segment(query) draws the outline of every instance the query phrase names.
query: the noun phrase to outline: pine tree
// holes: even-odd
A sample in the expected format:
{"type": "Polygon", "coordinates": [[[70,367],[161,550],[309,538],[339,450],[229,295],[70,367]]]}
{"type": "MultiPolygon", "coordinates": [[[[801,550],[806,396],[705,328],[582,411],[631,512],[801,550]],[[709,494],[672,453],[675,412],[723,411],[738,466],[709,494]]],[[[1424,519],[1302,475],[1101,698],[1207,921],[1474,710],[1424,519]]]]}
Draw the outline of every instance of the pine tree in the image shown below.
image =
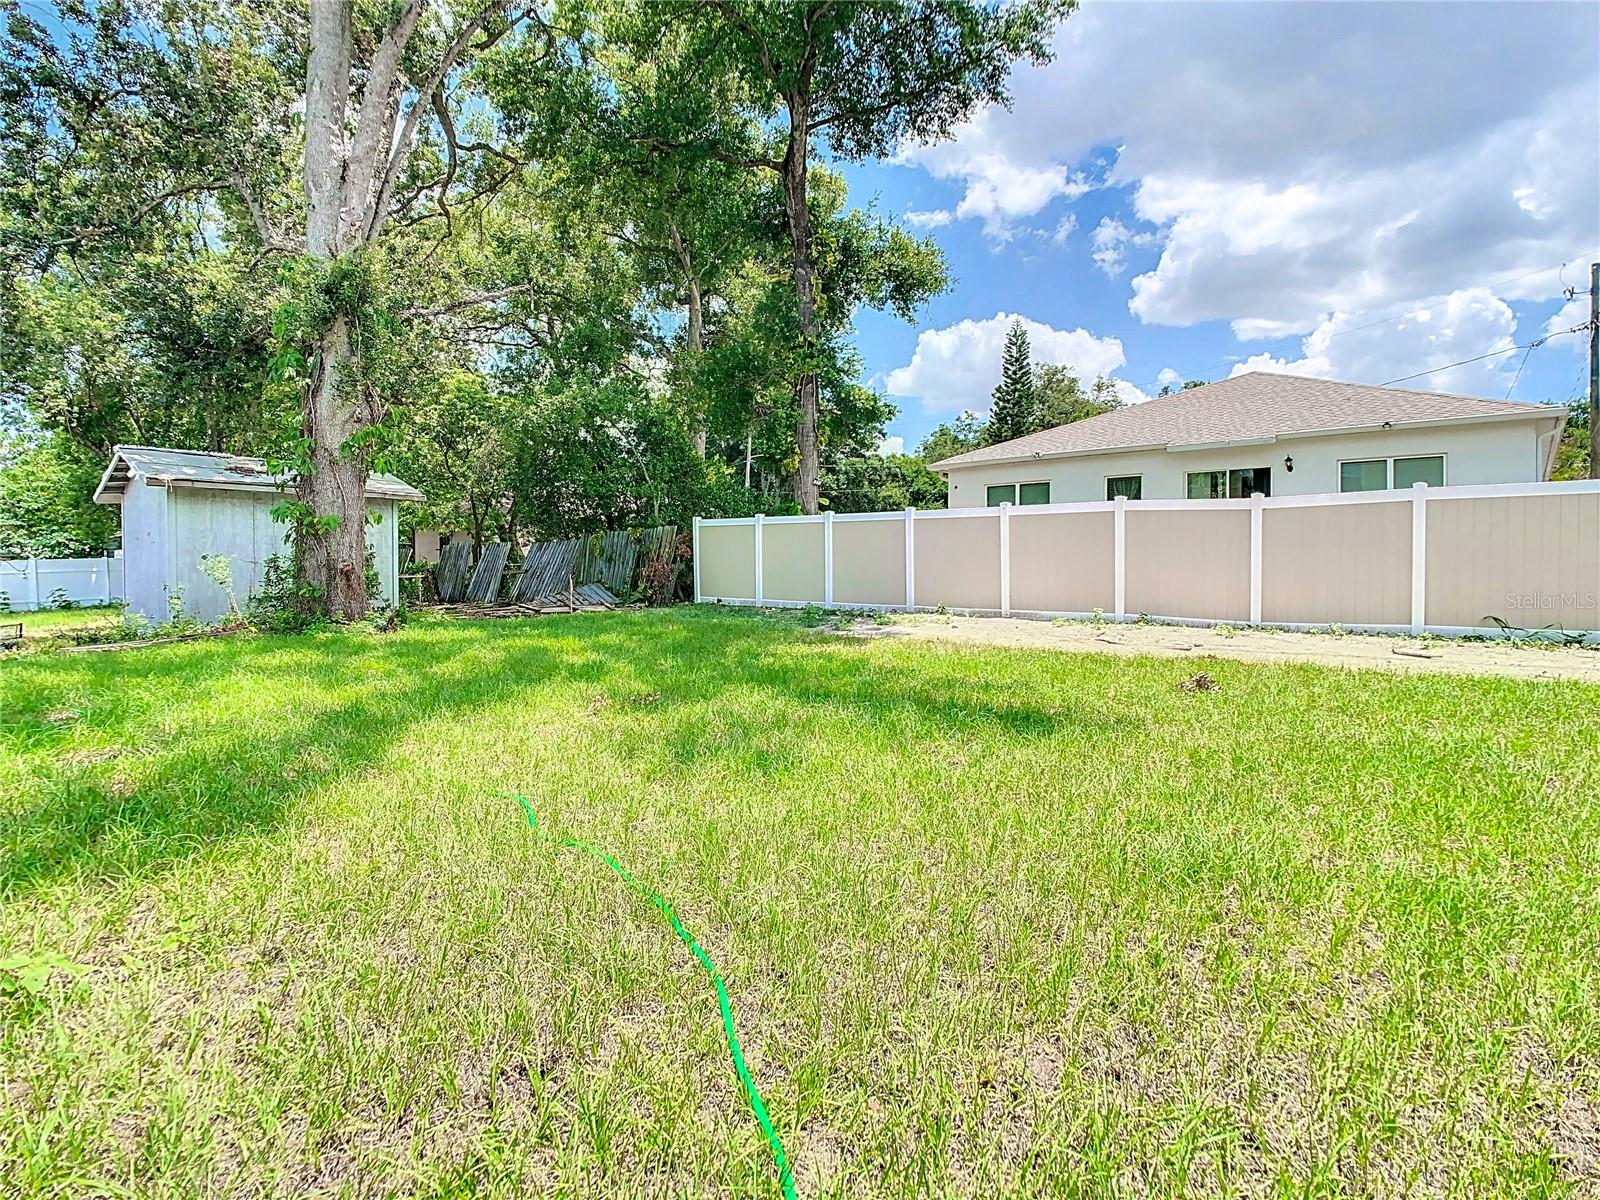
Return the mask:
{"type": "Polygon", "coordinates": [[[984,438],[989,445],[1026,435],[1037,427],[1037,407],[1028,334],[1020,319],[1012,323],[1006,339],[1002,368],[1002,381],[992,394],[991,414],[984,438]]]}

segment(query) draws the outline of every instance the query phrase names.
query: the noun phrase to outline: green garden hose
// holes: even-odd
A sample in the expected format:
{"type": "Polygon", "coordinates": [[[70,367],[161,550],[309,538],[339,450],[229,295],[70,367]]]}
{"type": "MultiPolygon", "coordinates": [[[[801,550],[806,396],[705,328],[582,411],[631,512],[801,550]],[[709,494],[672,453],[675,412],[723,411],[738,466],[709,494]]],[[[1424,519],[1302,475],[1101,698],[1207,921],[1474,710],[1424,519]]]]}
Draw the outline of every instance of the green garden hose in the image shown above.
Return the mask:
{"type": "MultiPolygon", "coordinates": [[[[781,1141],[748,1069],[735,1030],[731,1005],[726,987],[717,967],[680,920],[671,904],[639,881],[612,857],[585,842],[572,838],[563,838],[558,842],[561,847],[582,851],[604,863],[634,891],[652,903],[668,920],[674,931],[711,979],[717,995],[726,1042],[737,1076],[743,1086],[756,1119],[766,1137],[785,1200],[797,1200],[792,1174],[781,1141]]],[[[530,801],[520,793],[512,793],[525,811],[530,828],[541,836],[549,836],[539,828],[536,815],[530,801]]]]}

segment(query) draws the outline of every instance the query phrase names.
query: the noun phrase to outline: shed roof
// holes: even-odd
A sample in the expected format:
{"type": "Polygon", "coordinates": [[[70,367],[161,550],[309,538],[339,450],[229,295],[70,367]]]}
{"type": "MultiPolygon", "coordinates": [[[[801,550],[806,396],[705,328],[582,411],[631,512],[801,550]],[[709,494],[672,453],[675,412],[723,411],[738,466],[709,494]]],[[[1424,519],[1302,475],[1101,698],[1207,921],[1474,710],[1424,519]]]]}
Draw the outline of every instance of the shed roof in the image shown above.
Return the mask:
{"type": "Polygon", "coordinates": [[[930,465],[940,470],[988,463],[1144,449],[1182,449],[1377,429],[1392,426],[1532,418],[1565,419],[1564,410],[1545,405],[1371,386],[1267,372],[1250,372],[1211,384],[1115,409],[1100,415],[950,457],[930,465]]]}
{"type": "MultiPolygon", "coordinates": [[[[155,486],[189,486],[227,490],[273,492],[292,482],[292,476],[270,473],[262,459],[217,453],[150,447],[117,445],[93,498],[97,503],[120,503],[131,479],[138,479],[155,486]]],[[[421,502],[424,494],[391,474],[369,474],[366,489],[367,499],[388,499],[421,502]]]]}

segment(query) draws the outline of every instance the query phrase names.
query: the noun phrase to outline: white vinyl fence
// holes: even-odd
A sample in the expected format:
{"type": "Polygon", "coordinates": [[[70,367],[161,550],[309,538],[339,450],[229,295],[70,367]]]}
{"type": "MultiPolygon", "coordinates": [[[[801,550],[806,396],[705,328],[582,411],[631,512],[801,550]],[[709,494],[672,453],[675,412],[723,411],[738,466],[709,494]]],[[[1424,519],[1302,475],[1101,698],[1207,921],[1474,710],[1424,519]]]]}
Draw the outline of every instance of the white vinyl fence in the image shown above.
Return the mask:
{"type": "Polygon", "coordinates": [[[994,508],[697,520],[694,529],[694,581],[696,602],[1020,615],[1263,624],[1295,629],[1337,625],[1354,630],[1454,634],[1499,632],[1496,617],[1513,628],[1600,632],[1600,481],[1472,486],[1232,500],[1129,500],[994,508]]]}
{"type": "Polygon", "coordinates": [[[123,599],[124,562],[121,556],[99,558],[0,560],[0,593],[11,611],[29,611],[53,607],[63,598],[75,606],[109,604],[123,599]]]}

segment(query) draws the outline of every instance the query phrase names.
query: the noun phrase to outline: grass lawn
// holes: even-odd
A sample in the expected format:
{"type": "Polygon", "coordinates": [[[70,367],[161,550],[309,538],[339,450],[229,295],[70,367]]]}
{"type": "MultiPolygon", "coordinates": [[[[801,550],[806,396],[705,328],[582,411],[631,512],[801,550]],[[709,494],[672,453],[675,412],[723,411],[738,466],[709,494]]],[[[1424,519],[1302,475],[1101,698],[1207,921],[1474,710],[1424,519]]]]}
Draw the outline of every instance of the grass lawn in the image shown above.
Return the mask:
{"type": "Polygon", "coordinates": [[[22,622],[24,636],[35,636],[98,624],[114,625],[121,619],[122,605],[103,606],[99,605],[69,609],[46,609],[8,614],[0,614],[0,624],[22,622]]]}
{"type": "Polygon", "coordinates": [[[678,610],[482,623],[419,621],[396,633],[209,640],[136,651],[0,661],[0,1196],[776,1196],[770,1156],[729,1066],[712,989],[663,918],[595,860],[534,835],[508,790],[525,791],[552,832],[593,842],[668,898],[725,975],[749,1063],[807,1196],[1596,1195],[1600,1178],[1600,688],[1204,661],[1220,691],[1179,690],[1195,663],[833,638],[774,615],[678,610]]]}

